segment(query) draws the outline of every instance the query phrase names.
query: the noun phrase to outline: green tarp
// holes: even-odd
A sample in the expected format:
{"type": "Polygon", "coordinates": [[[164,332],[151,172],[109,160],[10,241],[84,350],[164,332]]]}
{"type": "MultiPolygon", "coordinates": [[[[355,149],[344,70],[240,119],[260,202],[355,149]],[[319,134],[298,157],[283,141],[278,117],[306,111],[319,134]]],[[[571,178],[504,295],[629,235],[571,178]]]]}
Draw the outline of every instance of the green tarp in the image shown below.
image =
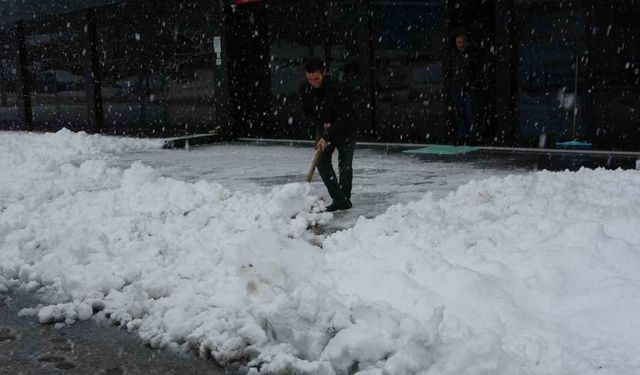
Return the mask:
{"type": "Polygon", "coordinates": [[[466,146],[440,145],[429,145],[422,148],[402,151],[405,153],[412,154],[424,154],[447,155],[452,155],[468,153],[473,152],[480,150],[480,147],[466,146]]]}

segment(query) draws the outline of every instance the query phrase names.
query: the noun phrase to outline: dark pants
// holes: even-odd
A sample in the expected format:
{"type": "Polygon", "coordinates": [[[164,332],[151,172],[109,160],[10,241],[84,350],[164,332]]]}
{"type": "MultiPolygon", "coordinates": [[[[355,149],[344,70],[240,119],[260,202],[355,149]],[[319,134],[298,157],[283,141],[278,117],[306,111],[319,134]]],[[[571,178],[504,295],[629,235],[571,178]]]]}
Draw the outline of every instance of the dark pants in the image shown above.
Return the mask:
{"type": "Polygon", "coordinates": [[[468,139],[470,134],[474,131],[475,109],[475,98],[473,94],[460,89],[451,88],[450,91],[450,95],[456,115],[457,128],[457,132],[456,134],[458,141],[464,141],[468,139]]]}
{"type": "Polygon", "coordinates": [[[356,144],[354,140],[339,144],[329,144],[327,148],[320,156],[317,167],[319,173],[330,195],[334,202],[342,202],[349,201],[351,196],[353,172],[352,163],[356,144]],[[332,166],[332,154],[337,147],[338,153],[338,159],[339,181],[332,166]]]}

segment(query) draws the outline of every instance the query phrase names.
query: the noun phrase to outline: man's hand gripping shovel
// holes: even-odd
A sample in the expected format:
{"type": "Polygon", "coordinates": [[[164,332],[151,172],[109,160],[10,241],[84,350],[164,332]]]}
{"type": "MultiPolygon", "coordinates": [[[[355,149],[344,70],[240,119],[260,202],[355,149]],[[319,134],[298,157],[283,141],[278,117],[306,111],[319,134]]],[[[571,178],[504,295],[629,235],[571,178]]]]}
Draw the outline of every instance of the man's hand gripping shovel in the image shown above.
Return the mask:
{"type": "Polygon", "coordinates": [[[313,160],[306,178],[306,182],[311,183],[312,180],[321,154],[324,151],[320,150],[322,149],[316,148],[313,160]]]}
{"type": "MultiPolygon", "coordinates": [[[[306,182],[310,183],[312,181],[315,170],[318,164],[319,159],[322,153],[323,152],[324,152],[327,147],[327,142],[323,139],[321,138],[316,145],[316,147],[314,157],[309,171],[307,175],[306,182]]],[[[325,129],[326,127],[331,125],[326,124],[325,123],[325,129]]]]}

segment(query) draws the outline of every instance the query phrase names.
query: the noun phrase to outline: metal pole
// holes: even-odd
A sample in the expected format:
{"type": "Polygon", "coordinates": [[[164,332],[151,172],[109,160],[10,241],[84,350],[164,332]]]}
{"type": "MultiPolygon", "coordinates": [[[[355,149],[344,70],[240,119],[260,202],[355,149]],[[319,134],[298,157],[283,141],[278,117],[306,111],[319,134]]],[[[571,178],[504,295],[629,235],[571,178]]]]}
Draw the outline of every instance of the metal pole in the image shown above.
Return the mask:
{"type": "Polygon", "coordinates": [[[33,118],[31,92],[31,84],[28,53],[25,26],[23,20],[16,23],[16,36],[18,44],[18,50],[20,79],[22,107],[25,128],[30,131],[32,131],[34,127],[33,118]]]}
{"type": "Polygon", "coordinates": [[[573,111],[573,140],[577,139],[576,133],[577,113],[578,90],[578,83],[579,61],[579,57],[576,53],[575,72],[574,92],[573,111]]]}
{"type": "Polygon", "coordinates": [[[85,90],[87,119],[93,131],[100,133],[104,131],[104,110],[103,112],[101,89],[102,83],[100,63],[100,58],[98,52],[98,42],[96,24],[95,10],[89,9],[84,12],[84,28],[83,39],[84,47],[88,52],[85,57],[83,62],[85,71],[85,90]]]}

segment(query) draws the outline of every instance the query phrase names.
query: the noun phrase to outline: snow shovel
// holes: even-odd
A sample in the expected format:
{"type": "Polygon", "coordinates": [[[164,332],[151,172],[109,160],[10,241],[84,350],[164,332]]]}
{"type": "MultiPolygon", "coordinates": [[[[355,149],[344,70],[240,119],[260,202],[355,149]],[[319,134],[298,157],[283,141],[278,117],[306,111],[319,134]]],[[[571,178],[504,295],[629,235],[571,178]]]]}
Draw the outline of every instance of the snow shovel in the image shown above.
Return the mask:
{"type": "Polygon", "coordinates": [[[575,69],[574,88],[573,110],[573,114],[572,131],[573,140],[565,142],[556,142],[556,148],[567,149],[588,149],[592,148],[592,143],[585,141],[579,141],[577,138],[577,132],[576,128],[578,109],[577,107],[578,95],[579,63],[579,57],[576,53],[575,69]]]}
{"type": "Polygon", "coordinates": [[[316,149],[315,152],[313,160],[306,178],[306,182],[310,183],[312,181],[314,174],[316,168],[319,160],[319,158],[322,152],[320,149],[316,149]]]}

